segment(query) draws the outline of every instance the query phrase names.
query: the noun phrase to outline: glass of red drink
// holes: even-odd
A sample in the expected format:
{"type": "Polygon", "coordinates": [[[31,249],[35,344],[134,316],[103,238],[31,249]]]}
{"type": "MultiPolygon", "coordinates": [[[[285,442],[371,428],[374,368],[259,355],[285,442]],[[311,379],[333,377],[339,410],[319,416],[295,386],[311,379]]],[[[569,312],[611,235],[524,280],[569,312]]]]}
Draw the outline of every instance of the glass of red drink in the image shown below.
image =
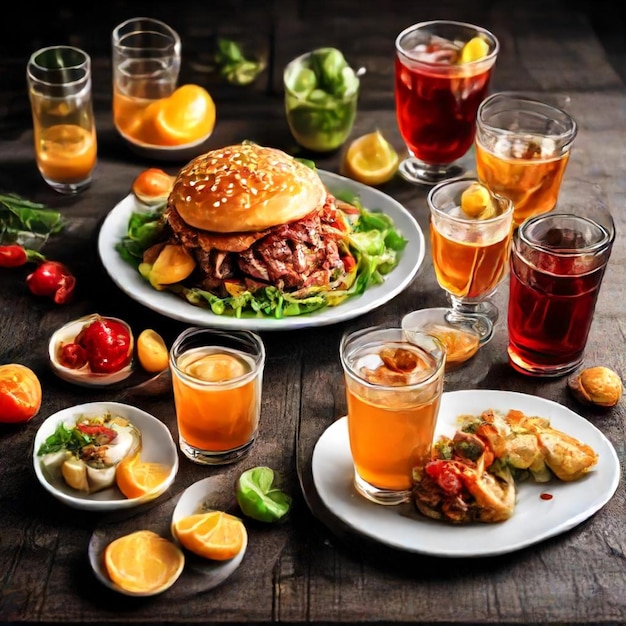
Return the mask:
{"type": "Polygon", "coordinates": [[[589,210],[585,216],[566,213],[546,213],[527,219],[518,229],[514,237],[511,254],[510,288],[508,314],[509,343],[508,348],[509,363],[519,372],[535,376],[553,377],[567,374],[581,365],[603,276],[609,259],[615,235],[615,229],[610,213],[589,210]]]}
{"type": "Polygon", "coordinates": [[[465,170],[455,162],[465,155],[473,144],[477,109],[487,94],[492,71],[499,49],[499,42],[493,34],[481,27],[454,21],[437,20],[415,24],[402,31],[396,39],[395,84],[396,113],[400,132],[408,148],[409,156],[400,166],[400,173],[411,182],[432,185],[447,179],[461,176],[465,170]]]}

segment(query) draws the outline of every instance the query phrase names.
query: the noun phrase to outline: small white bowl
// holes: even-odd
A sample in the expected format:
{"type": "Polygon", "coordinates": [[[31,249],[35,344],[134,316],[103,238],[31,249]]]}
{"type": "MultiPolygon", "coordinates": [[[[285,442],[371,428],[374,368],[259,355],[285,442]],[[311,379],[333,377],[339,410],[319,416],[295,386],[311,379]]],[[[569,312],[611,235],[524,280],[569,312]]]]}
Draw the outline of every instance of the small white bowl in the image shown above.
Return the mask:
{"type": "Polygon", "coordinates": [[[150,414],[136,407],[120,403],[102,401],[73,406],[62,410],[48,417],[41,425],[35,437],[33,449],[33,463],[36,476],[43,487],[58,500],[73,508],[90,511],[105,512],[132,508],[151,501],[163,494],[172,484],[177,474],[179,466],[178,452],[170,432],[166,425],[150,414]],[[70,427],[75,425],[77,418],[82,415],[95,416],[102,415],[108,412],[124,417],[141,432],[142,444],[141,460],[148,462],[161,463],[170,468],[169,474],[157,490],[138,498],[127,498],[114,486],[91,494],[78,491],[66,484],[62,477],[50,475],[42,466],[42,458],[38,455],[38,451],[47,438],[53,434],[59,424],[63,423],[70,427]]]}
{"type": "Polygon", "coordinates": [[[139,156],[156,161],[171,162],[187,162],[205,152],[208,148],[207,143],[212,134],[212,131],[204,137],[195,141],[180,145],[174,146],[161,146],[139,142],[120,132],[120,135],[132,151],[139,156]]]}
{"type": "Polygon", "coordinates": [[[58,358],[58,351],[61,345],[73,342],[78,334],[85,326],[99,317],[113,320],[120,323],[126,327],[131,337],[131,346],[134,350],[134,340],[132,330],[126,322],[118,318],[91,314],[70,322],[54,332],[49,341],[48,353],[50,366],[54,373],[62,379],[68,382],[87,387],[113,385],[126,379],[134,372],[134,359],[129,364],[116,372],[108,373],[96,373],[91,371],[88,365],[78,368],[70,368],[62,364],[58,358]]]}

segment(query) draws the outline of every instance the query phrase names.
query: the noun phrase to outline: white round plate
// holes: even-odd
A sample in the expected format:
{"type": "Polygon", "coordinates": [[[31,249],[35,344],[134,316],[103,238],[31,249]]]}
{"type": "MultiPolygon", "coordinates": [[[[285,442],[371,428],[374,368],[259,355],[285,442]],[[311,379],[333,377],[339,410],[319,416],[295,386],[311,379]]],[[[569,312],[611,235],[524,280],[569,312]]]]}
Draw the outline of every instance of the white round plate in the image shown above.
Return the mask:
{"type": "Polygon", "coordinates": [[[58,500],[74,508],[91,511],[104,512],[133,508],[153,500],[164,493],[175,479],[179,465],[178,452],[167,426],[147,412],[133,406],[115,402],[93,402],[66,408],[48,417],[41,425],[35,437],[33,451],[33,464],[36,475],[42,486],[58,500]],[[90,494],[78,491],[66,484],[62,477],[54,477],[44,470],[38,451],[45,440],[54,433],[58,425],[62,422],[69,426],[74,426],[79,415],[103,415],[108,411],[123,416],[141,431],[142,439],[142,450],[141,457],[143,461],[161,463],[171,468],[166,479],[155,492],[136,498],[126,498],[115,486],[90,494]]]}
{"type": "Polygon", "coordinates": [[[104,267],[117,286],[130,297],[147,307],[168,317],[194,325],[233,329],[244,329],[260,331],[289,330],[328,325],[349,320],[366,313],[384,304],[403,291],[414,279],[424,259],[425,253],[424,235],[417,221],[400,203],[378,190],[330,172],[320,171],[320,176],[331,192],[349,192],[358,195],[362,205],[370,210],[379,210],[392,218],[397,228],[408,241],[402,253],[398,266],[389,273],[382,284],[371,286],[361,295],[349,299],[339,305],[308,314],[280,319],[262,318],[239,318],[215,315],[210,310],[193,305],[171,292],[154,290],[134,268],[123,260],[115,249],[116,244],[127,234],[128,221],[132,213],[142,209],[132,194],[123,199],[107,216],[101,228],[98,241],[99,254],[104,267]]]}
{"type": "Polygon", "coordinates": [[[515,512],[511,518],[501,523],[454,525],[422,516],[412,504],[393,507],[377,505],[360,496],[353,487],[353,467],[350,452],[346,417],[337,420],[322,434],[315,447],[312,459],[312,469],[315,486],[322,501],[331,512],[355,531],[388,546],[410,552],[446,557],[478,557],[502,554],[521,549],[567,531],[592,516],[611,499],[619,483],[620,467],[615,449],[602,432],[582,417],[558,403],[534,396],[513,392],[490,390],[463,390],[443,394],[436,435],[452,435],[458,427],[457,417],[464,414],[478,414],[488,409],[504,411],[515,408],[527,414],[549,418],[552,426],[591,446],[599,455],[598,463],[583,479],[573,482],[554,481],[542,484],[519,482],[515,512]],[[539,496],[546,492],[554,496],[547,501],[539,496]]]}

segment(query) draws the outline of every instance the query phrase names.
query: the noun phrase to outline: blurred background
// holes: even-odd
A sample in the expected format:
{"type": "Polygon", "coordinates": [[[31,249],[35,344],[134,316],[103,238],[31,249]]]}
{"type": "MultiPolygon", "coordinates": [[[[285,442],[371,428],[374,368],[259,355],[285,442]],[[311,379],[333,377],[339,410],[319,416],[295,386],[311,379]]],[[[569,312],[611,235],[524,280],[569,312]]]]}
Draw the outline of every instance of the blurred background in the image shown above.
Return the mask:
{"type": "MultiPolygon", "coordinates": [[[[24,2],[13,5],[0,42],[0,135],[6,138],[30,128],[31,123],[25,77],[26,62],[32,51],[48,45],[66,44],[81,47],[93,57],[94,110],[109,115],[111,99],[111,31],[119,23],[131,17],[146,16],[163,20],[178,31],[182,39],[182,68],[179,83],[195,82],[211,90],[218,104],[218,117],[238,116],[243,99],[254,95],[268,100],[268,105],[282,98],[282,70],[294,52],[300,53],[319,46],[333,46],[345,51],[353,65],[367,67],[362,92],[366,94],[358,106],[368,108],[388,108],[388,100],[393,97],[394,37],[406,26],[418,21],[439,18],[469,21],[490,28],[501,40],[502,48],[492,88],[498,89],[498,73],[518,72],[520,89],[541,89],[541,66],[550,63],[550,48],[543,48],[544,35],[569,40],[572,56],[588,54],[577,37],[578,31],[589,23],[598,34],[606,55],[622,82],[626,81],[626,21],[618,3],[605,0],[532,0],[517,4],[506,0],[439,0],[435,2],[395,0],[234,0],[177,2],[156,0],[151,2],[114,0],[83,2],[47,3],[38,8],[24,2]],[[267,58],[267,70],[246,90],[234,89],[216,80],[213,63],[216,39],[231,36],[267,58]],[[536,48],[537,68],[507,66],[507,47],[528,46],[536,48]],[[351,28],[351,17],[364,11],[371,14],[370,28],[365,32],[351,28]],[[369,62],[381,48],[388,48],[389,64],[383,67],[369,62]]],[[[564,77],[564,89],[569,79],[578,88],[575,77],[564,77]]]]}

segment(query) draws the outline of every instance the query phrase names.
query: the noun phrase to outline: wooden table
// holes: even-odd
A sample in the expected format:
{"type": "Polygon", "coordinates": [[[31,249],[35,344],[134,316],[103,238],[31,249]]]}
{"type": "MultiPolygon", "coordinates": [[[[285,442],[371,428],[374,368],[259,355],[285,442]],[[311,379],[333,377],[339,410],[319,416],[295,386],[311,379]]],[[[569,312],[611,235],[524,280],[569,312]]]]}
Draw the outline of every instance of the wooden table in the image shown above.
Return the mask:
{"type": "MultiPolygon", "coordinates": [[[[0,270],[0,363],[20,362],[36,370],[45,391],[40,413],[27,425],[0,428],[0,623],[139,624],[231,623],[235,624],[298,623],[626,623],[626,496],[622,477],[615,496],[598,513],[567,532],[523,550],[496,557],[452,559],[393,551],[349,532],[323,510],[311,485],[310,458],[316,439],[346,408],[337,346],[343,331],[365,325],[398,325],[405,314],[419,308],[445,305],[444,293],[437,287],[428,250],[421,271],[407,289],[385,305],[356,319],[324,327],[262,334],[268,351],[259,439],[250,457],[237,466],[209,469],[181,460],[180,470],[172,489],[152,507],[121,523],[130,529],[165,523],[180,492],[196,481],[211,475],[228,487],[247,466],[268,465],[283,473],[295,501],[289,520],[275,526],[249,524],[250,542],[243,564],[227,582],[210,592],[197,583],[177,584],[162,596],[141,600],[121,597],[105,589],[91,574],[86,550],[92,531],[104,522],[98,515],[68,509],[44,492],[35,478],[30,457],[35,433],[44,418],[69,405],[103,399],[130,402],[154,414],[177,435],[172,394],[146,396],[74,387],[59,380],[47,369],[46,350],[49,335],[65,322],[91,312],[124,317],[136,331],[152,326],[170,342],[186,325],[147,309],[118,290],[101,264],[95,246],[102,218],[128,193],[134,177],[147,166],[160,166],[174,174],[182,164],[148,162],[131,153],[114,131],[111,120],[110,31],[120,21],[143,13],[164,19],[181,32],[183,44],[182,82],[197,82],[211,88],[219,118],[208,149],[248,139],[294,152],[284,115],[281,76],[288,59],[322,44],[340,47],[353,65],[366,67],[353,137],[378,129],[400,150],[402,145],[395,119],[392,64],[394,36],[411,22],[434,18],[452,18],[480,23],[496,33],[502,45],[491,90],[523,90],[568,108],[580,127],[563,185],[560,206],[582,209],[591,201],[603,201],[613,211],[618,233],[588,342],[586,364],[609,366],[622,375],[626,370],[626,325],[624,314],[626,259],[624,199],[626,92],[623,79],[612,66],[586,12],[565,3],[393,3],[317,2],[279,3],[233,1],[218,3],[89,3],[50,6],[34,20],[32,7],[17,7],[19,28],[4,41],[0,117],[0,188],[59,209],[67,219],[67,228],[45,246],[46,256],[68,263],[79,280],[75,301],[62,307],[29,294],[24,282],[28,269],[0,270]],[[100,157],[92,187],[77,198],[61,197],[46,187],[36,170],[24,73],[27,55],[39,46],[69,42],[91,52],[100,157]],[[220,84],[204,70],[214,36],[233,33],[237,36],[254,35],[268,53],[269,67],[254,85],[244,90],[220,84]]],[[[460,379],[455,388],[501,389],[528,393],[559,402],[588,419],[611,440],[622,464],[626,463],[624,402],[604,413],[579,405],[568,392],[565,379],[537,380],[514,373],[506,359],[506,315],[502,315],[493,341],[484,348],[488,367],[479,380],[460,379]]],[[[404,205],[427,233],[426,190],[397,178],[381,189],[404,205]]],[[[340,153],[317,158],[318,168],[338,172],[340,153]]],[[[501,311],[506,310],[508,285],[502,284],[495,299],[501,311]]]]}

